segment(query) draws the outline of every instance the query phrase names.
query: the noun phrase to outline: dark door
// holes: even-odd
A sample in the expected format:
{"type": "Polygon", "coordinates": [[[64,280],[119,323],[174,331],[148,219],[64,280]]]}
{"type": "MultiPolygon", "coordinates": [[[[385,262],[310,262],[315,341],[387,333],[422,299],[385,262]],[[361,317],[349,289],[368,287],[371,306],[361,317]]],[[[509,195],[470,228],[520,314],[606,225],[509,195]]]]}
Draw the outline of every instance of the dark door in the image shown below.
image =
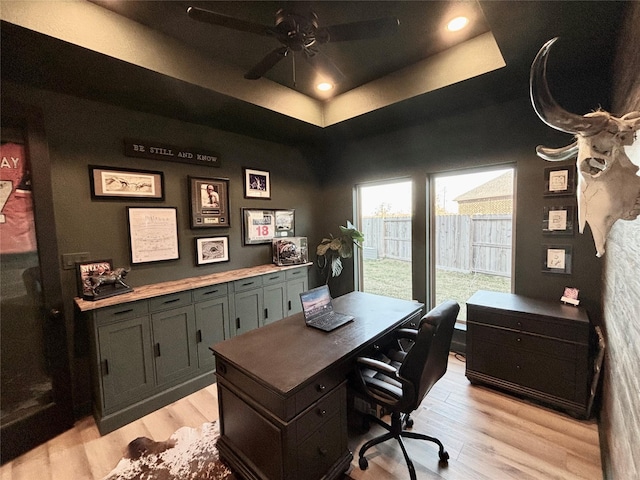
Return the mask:
{"type": "Polygon", "coordinates": [[[41,114],[36,109],[3,99],[1,116],[0,195],[0,308],[1,316],[0,329],[0,404],[0,447],[2,464],[73,426],[73,418],[70,391],[70,380],[61,288],[59,274],[57,245],[53,209],[49,158],[41,114]]]}

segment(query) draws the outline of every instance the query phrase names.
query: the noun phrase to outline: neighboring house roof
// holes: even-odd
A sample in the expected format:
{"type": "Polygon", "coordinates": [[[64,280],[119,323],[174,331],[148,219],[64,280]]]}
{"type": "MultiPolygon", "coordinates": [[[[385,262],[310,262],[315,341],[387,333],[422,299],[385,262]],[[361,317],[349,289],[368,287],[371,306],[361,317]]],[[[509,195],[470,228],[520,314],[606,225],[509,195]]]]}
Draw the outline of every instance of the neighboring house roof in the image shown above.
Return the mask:
{"type": "Polygon", "coordinates": [[[511,197],[513,194],[513,170],[510,170],[502,175],[483,184],[473,189],[454,198],[454,201],[459,202],[467,202],[493,198],[511,197]]]}

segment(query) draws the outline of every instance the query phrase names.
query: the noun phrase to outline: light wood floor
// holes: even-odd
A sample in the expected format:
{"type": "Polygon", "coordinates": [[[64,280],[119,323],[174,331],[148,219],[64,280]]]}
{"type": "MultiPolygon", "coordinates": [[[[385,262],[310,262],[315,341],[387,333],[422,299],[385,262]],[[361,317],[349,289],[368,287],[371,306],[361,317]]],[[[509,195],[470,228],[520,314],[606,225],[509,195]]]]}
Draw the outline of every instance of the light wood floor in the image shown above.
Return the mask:
{"type": "MultiPolygon", "coordinates": [[[[437,383],[413,417],[415,421],[414,430],[438,437],[444,444],[450,456],[448,468],[439,469],[436,445],[426,442],[408,439],[405,443],[416,468],[418,479],[506,480],[511,479],[569,480],[573,479],[602,480],[597,426],[595,421],[580,421],[563,414],[483,387],[471,386],[464,376],[464,363],[451,354],[448,373],[437,383]]],[[[117,464],[127,443],[138,436],[146,436],[155,440],[165,440],[178,428],[186,425],[196,427],[207,421],[218,419],[216,385],[206,388],[107,435],[101,437],[92,418],[81,419],[73,428],[0,468],[0,480],[46,480],[101,479],[117,464]]],[[[355,480],[409,479],[399,446],[392,440],[369,451],[369,470],[361,471],[357,465],[357,453],[360,445],[370,437],[383,433],[381,427],[373,426],[365,436],[350,436],[350,447],[355,457],[349,475],[355,480]]]]}

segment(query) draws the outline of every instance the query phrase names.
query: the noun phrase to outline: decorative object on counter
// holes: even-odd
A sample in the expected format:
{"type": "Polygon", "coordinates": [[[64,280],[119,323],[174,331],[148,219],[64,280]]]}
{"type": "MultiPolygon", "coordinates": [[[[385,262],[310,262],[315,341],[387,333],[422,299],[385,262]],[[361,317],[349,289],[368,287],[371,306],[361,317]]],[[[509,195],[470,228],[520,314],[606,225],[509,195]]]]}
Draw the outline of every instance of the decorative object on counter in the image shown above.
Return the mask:
{"type": "Polygon", "coordinates": [[[229,261],[229,257],[228,236],[224,236],[220,237],[196,238],[196,265],[202,265],[229,261]]]}
{"type": "Polygon", "coordinates": [[[613,224],[619,219],[634,220],[640,213],[640,178],[636,173],[640,167],[633,164],[625,152],[624,147],[634,144],[636,131],[640,129],[640,111],[634,111],[620,117],[616,117],[605,111],[600,110],[582,115],[573,114],[560,107],[551,95],[546,78],[546,66],[550,49],[557,37],[545,43],[534,59],[530,73],[530,96],[533,107],[540,119],[549,126],[563,132],[573,134],[576,138],[569,146],[558,148],[536,147],[536,153],[542,158],[549,161],[564,161],[577,157],[578,185],[578,222],[580,234],[584,231],[585,222],[589,223],[596,249],[597,257],[604,255],[606,238],[613,224]]]}
{"type": "Polygon", "coordinates": [[[173,207],[156,207],[150,208],[128,207],[127,211],[130,241],[131,264],[136,264],[179,259],[177,223],[177,209],[173,207]]]}
{"type": "Polygon", "coordinates": [[[542,245],[542,271],[548,273],[571,274],[572,268],[572,247],[569,245],[542,245]]]}
{"type": "Polygon", "coordinates": [[[574,287],[568,287],[568,286],[564,288],[564,292],[561,300],[563,303],[570,304],[574,306],[578,306],[580,302],[578,298],[579,293],[579,289],[574,287]]]}
{"type": "Polygon", "coordinates": [[[271,199],[270,173],[268,171],[256,170],[257,169],[243,168],[244,176],[244,194],[245,198],[254,198],[271,199]]]}
{"type": "Polygon", "coordinates": [[[544,207],[543,226],[543,233],[545,234],[557,236],[568,236],[573,235],[574,228],[575,210],[575,206],[562,205],[564,206],[558,206],[544,207]]]}
{"type": "Polygon", "coordinates": [[[343,269],[342,258],[352,258],[354,245],[361,248],[364,240],[364,235],[359,231],[355,227],[351,222],[347,221],[347,227],[339,226],[340,231],[340,235],[334,237],[331,233],[329,238],[324,238],[318,246],[316,250],[317,258],[317,265],[324,274],[326,279],[325,283],[328,284],[330,278],[338,277],[341,273],[343,269]]]}
{"type": "Polygon", "coordinates": [[[245,245],[254,244],[271,243],[273,238],[288,237],[293,237],[295,234],[294,221],[295,211],[292,209],[256,209],[242,208],[243,224],[243,240],[245,245]]]}
{"type": "Polygon", "coordinates": [[[200,149],[190,148],[186,148],[154,142],[130,139],[124,139],[124,152],[125,156],[131,157],[151,159],[210,166],[215,167],[219,167],[221,163],[218,155],[214,153],[200,149]]]}
{"type": "Polygon", "coordinates": [[[78,291],[79,296],[86,300],[97,300],[133,291],[131,287],[125,283],[124,279],[131,269],[121,268],[112,269],[112,260],[95,260],[95,261],[79,263],[76,264],[78,291]]]}
{"type": "Polygon", "coordinates": [[[155,200],[164,200],[164,177],[163,172],[98,166],[89,165],[89,169],[91,189],[91,194],[93,199],[118,199],[155,200]]]}
{"type": "Polygon", "coordinates": [[[209,178],[193,177],[189,176],[190,213],[191,221],[191,228],[230,227],[229,210],[229,190],[228,188],[229,180],[225,178],[209,178]]]}
{"type": "Polygon", "coordinates": [[[273,239],[272,243],[273,263],[280,266],[303,264],[308,262],[308,256],[307,237],[291,237],[289,238],[273,239]]]}

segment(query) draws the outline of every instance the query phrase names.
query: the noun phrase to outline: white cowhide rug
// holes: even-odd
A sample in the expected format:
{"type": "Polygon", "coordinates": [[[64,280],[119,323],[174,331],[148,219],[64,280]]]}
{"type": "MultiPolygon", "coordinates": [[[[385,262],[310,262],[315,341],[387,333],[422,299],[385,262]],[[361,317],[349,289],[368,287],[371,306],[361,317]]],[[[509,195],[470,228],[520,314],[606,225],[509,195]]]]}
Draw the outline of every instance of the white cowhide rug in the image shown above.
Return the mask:
{"type": "Polygon", "coordinates": [[[200,428],[183,427],[176,431],[168,440],[158,442],[145,437],[140,437],[130,442],[125,451],[124,456],[117,465],[103,480],[235,480],[234,475],[225,464],[220,461],[216,444],[219,434],[217,422],[203,424],[200,428]]]}

